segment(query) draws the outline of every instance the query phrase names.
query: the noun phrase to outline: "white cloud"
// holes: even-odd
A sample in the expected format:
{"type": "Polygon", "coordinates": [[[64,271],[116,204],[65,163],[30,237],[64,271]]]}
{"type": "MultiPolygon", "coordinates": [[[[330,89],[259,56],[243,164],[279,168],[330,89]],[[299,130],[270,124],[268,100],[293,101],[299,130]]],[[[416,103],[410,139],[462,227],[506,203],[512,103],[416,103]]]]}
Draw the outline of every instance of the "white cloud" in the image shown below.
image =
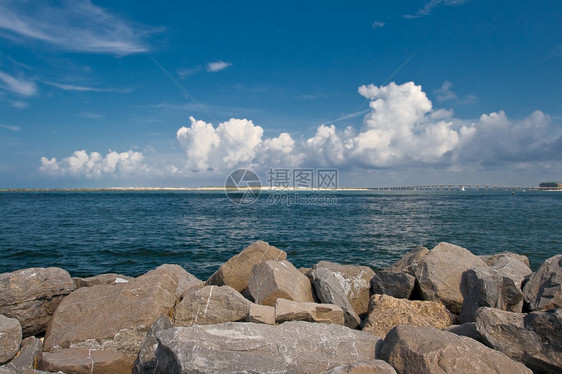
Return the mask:
{"type": "Polygon", "coordinates": [[[33,2],[8,0],[0,2],[0,26],[1,36],[18,40],[27,39],[35,40],[47,43],[60,49],[72,51],[121,55],[144,52],[150,50],[145,38],[155,31],[140,25],[134,25],[100,7],[93,4],[88,0],[67,0],[57,4],[43,1],[33,2]]]}
{"type": "Polygon", "coordinates": [[[374,29],[379,28],[381,28],[385,26],[385,22],[377,21],[375,21],[372,25],[371,27],[374,29]]]}
{"type": "Polygon", "coordinates": [[[442,85],[439,89],[435,91],[438,95],[437,96],[437,101],[442,102],[450,100],[456,100],[457,98],[456,94],[451,90],[451,89],[453,85],[452,83],[448,81],[444,81],[442,85]]]}
{"type": "Polygon", "coordinates": [[[18,126],[8,125],[0,124],[0,128],[6,129],[15,132],[20,130],[22,129],[18,126]]]}
{"type": "Polygon", "coordinates": [[[36,84],[32,81],[21,78],[17,78],[10,75],[1,71],[0,72],[0,88],[9,91],[18,95],[29,97],[34,96],[37,92],[37,88],[36,84]]]}
{"type": "Polygon", "coordinates": [[[129,89],[105,88],[101,88],[85,86],[74,85],[68,84],[63,84],[54,82],[46,81],[41,81],[44,83],[51,86],[67,91],[91,92],[110,92],[127,93],[132,91],[129,89]]]}
{"type": "Polygon", "coordinates": [[[23,109],[27,108],[29,104],[26,102],[15,100],[11,102],[11,105],[15,108],[19,109],[23,109]]]}
{"type": "Polygon", "coordinates": [[[202,69],[201,65],[196,67],[190,68],[181,68],[177,70],[177,72],[180,78],[183,79],[189,76],[195,75],[195,74],[199,73],[202,69]]]}
{"type": "Polygon", "coordinates": [[[208,63],[206,66],[206,70],[209,72],[217,72],[225,69],[232,65],[232,63],[222,61],[218,60],[220,61],[212,62],[208,63]]]}
{"type": "Polygon", "coordinates": [[[429,0],[424,6],[418,10],[416,14],[412,15],[404,15],[403,17],[408,19],[417,18],[431,14],[434,8],[440,5],[453,6],[460,5],[467,2],[469,0],[429,0]]]}

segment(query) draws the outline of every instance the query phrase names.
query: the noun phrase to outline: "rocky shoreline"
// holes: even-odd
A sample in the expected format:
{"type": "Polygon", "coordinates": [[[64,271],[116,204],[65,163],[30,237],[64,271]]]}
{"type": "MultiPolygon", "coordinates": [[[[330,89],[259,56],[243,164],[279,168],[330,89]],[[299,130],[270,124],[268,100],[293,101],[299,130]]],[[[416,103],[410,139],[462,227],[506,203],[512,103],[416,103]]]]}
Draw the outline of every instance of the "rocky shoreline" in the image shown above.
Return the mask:
{"type": "Polygon", "coordinates": [[[477,256],[466,249],[447,243],[440,243],[433,249],[418,247],[378,274],[368,267],[321,261],[309,269],[297,269],[288,260],[285,252],[261,240],[250,245],[224,264],[206,281],[199,280],[178,265],[164,265],[136,278],[115,274],[104,274],[88,278],[71,278],[67,271],[59,268],[30,268],[0,275],[0,374],[39,373],[329,373],[562,373],[562,253],[546,260],[536,272],[532,272],[527,257],[511,253],[477,256]]]}

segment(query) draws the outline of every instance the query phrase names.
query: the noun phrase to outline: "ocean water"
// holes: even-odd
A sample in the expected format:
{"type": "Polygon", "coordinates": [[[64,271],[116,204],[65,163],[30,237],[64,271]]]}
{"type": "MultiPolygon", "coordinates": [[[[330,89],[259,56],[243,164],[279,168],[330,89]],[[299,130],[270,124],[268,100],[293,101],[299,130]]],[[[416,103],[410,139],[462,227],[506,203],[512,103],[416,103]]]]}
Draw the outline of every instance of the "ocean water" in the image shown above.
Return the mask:
{"type": "Polygon", "coordinates": [[[298,267],[308,267],[321,260],[369,266],[376,270],[384,268],[418,245],[432,248],[442,240],[465,247],[477,255],[509,251],[527,255],[535,271],[545,259],[562,252],[562,192],[518,192],[513,195],[508,191],[369,192],[361,191],[326,193],[288,193],[286,197],[264,193],[254,204],[240,205],[232,203],[223,192],[179,191],[99,192],[0,192],[0,273],[38,266],[57,266],[68,270],[72,276],[88,276],[110,272],[136,276],[165,263],[178,264],[201,279],[206,279],[224,262],[255,240],[261,239],[286,251],[290,261],[298,267]]]}

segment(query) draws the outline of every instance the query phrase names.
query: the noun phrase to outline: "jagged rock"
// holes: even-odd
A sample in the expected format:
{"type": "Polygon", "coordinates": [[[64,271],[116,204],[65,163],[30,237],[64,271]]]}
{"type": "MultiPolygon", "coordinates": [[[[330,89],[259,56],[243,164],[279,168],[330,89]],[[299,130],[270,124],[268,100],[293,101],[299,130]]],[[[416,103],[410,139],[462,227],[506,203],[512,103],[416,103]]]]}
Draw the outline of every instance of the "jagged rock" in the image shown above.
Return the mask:
{"type": "Polygon", "coordinates": [[[479,333],[478,333],[475,322],[468,322],[461,325],[452,325],[445,328],[442,330],[454,333],[457,335],[464,336],[468,337],[483,343],[479,333]]]}
{"type": "Polygon", "coordinates": [[[251,303],[250,308],[248,314],[247,322],[261,323],[265,324],[274,325],[275,323],[275,307],[261,305],[259,304],[251,303]]]}
{"type": "Polygon", "coordinates": [[[0,274],[0,313],[8,317],[18,319],[22,327],[24,337],[40,334],[45,331],[53,313],[64,297],[76,289],[76,285],[66,270],[50,267],[52,268],[31,268],[0,274]]]}
{"type": "Polygon", "coordinates": [[[38,361],[38,369],[52,372],[61,371],[66,373],[81,374],[127,374],[131,373],[132,365],[126,354],[111,351],[93,350],[86,348],[68,348],[54,351],[56,352],[43,352],[38,361]]]}
{"type": "Polygon", "coordinates": [[[435,373],[500,373],[511,374],[522,373],[531,374],[531,371],[522,364],[511,359],[505,355],[490,348],[470,338],[439,330],[432,327],[423,327],[400,325],[391,330],[385,338],[380,357],[395,368],[397,372],[402,374],[435,373]]]}
{"type": "Polygon", "coordinates": [[[523,305],[523,293],[521,290],[521,285],[524,279],[531,273],[531,269],[527,267],[524,263],[511,257],[502,257],[497,261],[493,267],[479,267],[467,270],[464,275],[465,288],[466,292],[464,299],[460,318],[461,322],[470,322],[474,321],[476,310],[481,307],[491,307],[503,310],[515,312],[521,312],[523,305]]]}
{"type": "Polygon", "coordinates": [[[501,252],[496,254],[490,255],[484,255],[478,256],[489,266],[495,266],[500,259],[505,258],[512,258],[519,261],[524,263],[530,269],[530,262],[527,256],[513,253],[511,252],[501,252]]]}
{"type": "Polygon", "coordinates": [[[112,273],[105,273],[107,274],[102,274],[90,277],[85,278],[75,277],[77,278],[72,278],[78,288],[84,287],[88,287],[96,285],[103,285],[123,283],[127,283],[135,278],[129,277],[124,275],[112,273]]]}
{"type": "Polygon", "coordinates": [[[354,329],[360,324],[361,320],[351,305],[347,296],[339,281],[331,271],[325,268],[312,269],[308,274],[318,298],[322,303],[332,304],[336,305],[342,309],[344,314],[345,326],[354,329]]]}
{"type": "Polygon", "coordinates": [[[418,265],[422,258],[429,253],[429,250],[425,247],[418,246],[413,250],[402,257],[402,258],[392,265],[383,270],[391,273],[396,272],[404,272],[414,276],[418,265]]]}
{"type": "Polygon", "coordinates": [[[369,301],[371,295],[370,290],[370,281],[375,276],[375,272],[370,268],[366,266],[344,265],[326,261],[322,261],[314,265],[312,269],[325,268],[331,271],[339,282],[345,292],[348,299],[355,312],[359,315],[366,313],[368,309],[369,301]]]}
{"type": "Polygon", "coordinates": [[[180,265],[172,264],[165,264],[156,268],[156,270],[160,270],[169,271],[173,272],[178,278],[179,283],[175,293],[177,297],[181,297],[184,293],[196,287],[202,287],[205,283],[196,277],[188,272],[182,267],[180,265]]]}
{"type": "Polygon", "coordinates": [[[16,372],[8,368],[4,367],[1,367],[0,365],[0,374],[17,374],[16,372]]]}
{"type": "Polygon", "coordinates": [[[523,289],[525,301],[529,303],[530,310],[545,310],[558,308],[562,307],[562,254],[547,259],[541,266],[536,273],[532,274],[523,289]]]}
{"type": "Polygon", "coordinates": [[[275,307],[275,323],[281,323],[289,321],[303,321],[344,325],[344,320],[342,309],[335,305],[331,304],[321,304],[306,302],[297,302],[279,298],[276,302],[275,307]]]}
{"type": "Polygon", "coordinates": [[[430,326],[441,329],[446,327],[454,323],[455,317],[448,311],[444,305],[436,302],[426,301],[413,301],[405,299],[399,299],[391,296],[378,294],[372,296],[368,315],[363,330],[370,332],[378,336],[385,336],[391,329],[400,324],[419,326],[430,326]]]}
{"type": "Polygon", "coordinates": [[[50,352],[56,349],[82,347],[98,350],[104,350],[122,352],[129,356],[132,364],[138,353],[149,327],[162,315],[167,315],[175,304],[176,300],[175,292],[178,285],[177,276],[172,272],[162,269],[151,271],[127,283],[95,286],[78,289],[63,300],[52,317],[44,341],[44,350],[50,352]]]}
{"type": "Polygon", "coordinates": [[[347,364],[338,366],[333,368],[326,372],[326,374],[396,374],[395,369],[383,360],[372,360],[370,361],[358,362],[351,364],[347,364]]]}
{"type": "Polygon", "coordinates": [[[13,358],[18,353],[22,339],[22,329],[19,321],[14,318],[9,318],[0,314],[0,364],[7,362],[13,358]]]}
{"type": "Polygon", "coordinates": [[[335,366],[375,359],[375,348],[382,340],[372,334],[349,329],[343,326],[297,321],[274,326],[254,323],[228,323],[213,325],[171,328],[157,333],[158,345],[155,353],[158,361],[157,373],[185,373],[189,372],[210,373],[236,373],[240,372],[261,373],[322,373],[335,366]]]}
{"type": "Polygon", "coordinates": [[[274,306],[277,299],[280,298],[301,302],[314,302],[312,291],[312,287],[308,278],[300,272],[289,262],[284,259],[279,261],[268,261],[259,263],[253,267],[248,286],[248,291],[257,304],[274,306]]]}
{"type": "Polygon", "coordinates": [[[174,313],[174,326],[190,326],[196,324],[202,325],[229,322],[245,321],[248,314],[251,302],[244,298],[239,292],[228,286],[216,287],[218,286],[206,286],[185,296],[183,300],[176,306],[174,313]]]}
{"type": "Polygon", "coordinates": [[[156,358],[154,353],[158,343],[155,336],[157,332],[173,327],[171,320],[168,316],[161,316],[148,330],[144,341],[141,346],[140,351],[133,367],[133,374],[137,374],[144,371],[147,372],[153,371],[156,367],[156,358]]]}
{"type": "Polygon", "coordinates": [[[467,293],[462,289],[462,281],[463,273],[473,267],[487,267],[486,263],[466,249],[449,243],[441,242],[426,255],[421,260],[415,274],[417,280],[424,300],[437,301],[442,303],[452,312],[456,314],[460,313],[463,301],[463,293],[467,293]]]}
{"type": "Polygon", "coordinates": [[[562,346],[560,342],[562,318],[562,312],[556,313],[551,312],[549,318],[547,312],[534,312],[535,316],[528,317],[524,314],[504,311],[492,308],[482,307],[476,312],[476,327],[485,344],[497,350],[518,361],[522,362],[534,371],[548,373],[560,373],[562,369],[562,346]],[[538,331],[544,333],[543,337],[533,330],[534,322],[538,319],[543,321],[537,324],[544,327],[538,331]]]}
{"type": "Polygon", "coordinates": [[[35,337],[27,337],[22,341],[21,348],[16,357],[13,358],[6,366],[17,373],[21,373],[27,370],[33,369],[35,363],[41,355],[42,351],[43,344],[41,340],[35,337]]]}
{"type": "Polygon", "coordinates": [[[540,311],[532,312],[526,315],[524,319],[526,328],[535,332],[542,338],[543,342],[547,341],[549,345],[558,347],[558,349],[562,351],[562,308],[542,312],[540,311]]]}
{"type": "Polygon", "coordinates": [[[254,265],[266,261],[274,261],[285,260],[287,256],[285,252],[261,240],[253,243],[247,247],[237,255],[230,259],[224,264],[207,280],[206,284],[221,286],[226,285],[231,287],[241,293],[248,285],[254,265]]]}
{"type": "Polygon", "coordinates": [[[390,272],[384,271],[376,274],[371,281],[372,292],[375,294],[383,294],[398,298],[408,299],[415,287],[415,277],[405,272],[390,272]]]}

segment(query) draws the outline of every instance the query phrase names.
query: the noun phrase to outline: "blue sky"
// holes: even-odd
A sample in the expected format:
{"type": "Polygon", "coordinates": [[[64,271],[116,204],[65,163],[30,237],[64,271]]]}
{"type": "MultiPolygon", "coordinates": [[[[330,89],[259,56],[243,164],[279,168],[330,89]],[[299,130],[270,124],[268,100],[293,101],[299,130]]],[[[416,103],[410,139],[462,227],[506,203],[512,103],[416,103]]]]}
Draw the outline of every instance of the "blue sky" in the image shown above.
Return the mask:
{"type": "Polygon", "coordinates": [[[562,3],[558,1],[358,1],[351,3],[336,1],[210,1],[206,2],[70,1],[0,1],[0,188],[221,185],[231,170],[248,166],[264,177],[268,168],[338,168],[341,186],[369,186],[444,183],[473,183],[519,185],[535,185],[544,180],[562,180],[562,3]]]}

